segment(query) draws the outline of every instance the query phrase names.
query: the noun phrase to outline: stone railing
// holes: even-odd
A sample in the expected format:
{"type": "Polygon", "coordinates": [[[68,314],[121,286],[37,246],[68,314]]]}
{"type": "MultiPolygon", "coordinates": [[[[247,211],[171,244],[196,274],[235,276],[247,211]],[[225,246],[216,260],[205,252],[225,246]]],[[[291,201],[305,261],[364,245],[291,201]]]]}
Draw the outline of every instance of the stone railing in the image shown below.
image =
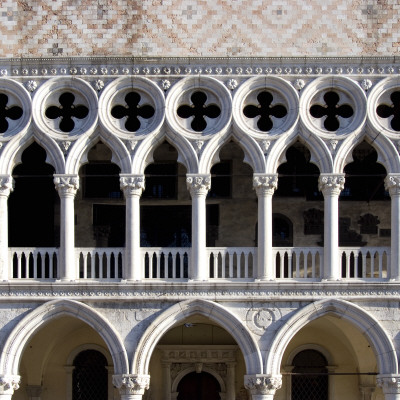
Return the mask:
{"type": "MultiPolygon", "coordinates": [[[[390,247],[339,247],[339,258],[341,262],[341,275],[343,280],[380,280],[389,278],[390,264],[390,247]]],[[[206,249],[210,280],[230,280],[251,281],[256,278],[257,264],[257,247],[211,247],[206,249]]],[[[273,254],[277,281],[284,280],[317,281],[321,279],[324,255],[322,247],[273,247],[273,254]]],[[[9,248],[9,279],[59,280],[59,249],[55,248],[9,248]]],[[[147,247],[141,248],[142,272],[144,280],[186,280],[190,277],[191,248],[175,248],[147,247]]],[[[80,280],[113,281],[123,280],[124,262],[124,248],[75,248],[76,269],[76,275],[80,280]]]]}

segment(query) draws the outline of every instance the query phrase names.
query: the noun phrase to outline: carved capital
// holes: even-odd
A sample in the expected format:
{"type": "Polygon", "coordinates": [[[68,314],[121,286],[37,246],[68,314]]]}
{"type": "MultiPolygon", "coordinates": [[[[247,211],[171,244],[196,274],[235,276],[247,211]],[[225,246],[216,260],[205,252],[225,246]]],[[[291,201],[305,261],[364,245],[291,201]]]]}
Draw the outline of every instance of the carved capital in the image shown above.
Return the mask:
{"type": "Polygon", "coordinates": [[[77,175],[73,175],[55,174],[54,177],[54,182],[56,189],[58,192],[60,196],[72,195],[75,196],[77,191],[79,188],[79,176],[77,175]]]}
{"type": "Polygon", "coordinates": [[[127,395],[131,394],[136,395],[143,395],[145,390],[149,389],[150,379],[150,375],[125,374],[120,375],[113,375],[113,383],[119,390],[121,395],[127,395]]]}
{"type": "Polygon", "coordinates": [[[197,195],[202,195],[206,196],[211,187],[211,175],[207,174],[188,174],[186,180],[188,190],[189,190],[192,197],[197,195]]]}
{"type": "Polygon", "coordinates": [[[246,388],[250,390],[253,395],[274,395],[276,391],[281,388],[282,384],[282,375],[268,375],[256,374],[254,375],[245,375],[244,383],[246,388]]]}
{"type": "Polygon", "coordinates": [[[0,175],[0,195],[8,197],[13,190],[14,188],[14,180],[11,175],[0,175]]]}
{"type": "Polygon", "coordinates": [[[385,189],[389,192],[390,196],[396,195],[400,195],[400,174],[389,174],[385,179],[385,189]]]}
{"type": "Polygon", "coordinates": [[[339,196],[340,192],[344,189],[345,178],[345,174],[321,174],[319,178],[319,189],[324,195],[334,195],[339,196]]]}
{"type": "Polygon", "coordinates": [[[0,394],[13,394],[13,392],[19,388],[19,385],[21,377],[18,375],[0,375],[0,394]]]}
{"type": "Polygon", "coordinates": [[[257,195],[273,195],[278,186],[278,175],[276,174],[254,174],[253,179],[253,187],[256,191],[257,195]]]}
{"type": "Polygon", "coordinates": [[[141,196],[142,193],[145,188],[145,179],[144,175],[121,174],[120,177],[120,187],[122,191],[123,191],[125,196],[133,196],[131,195],[141,196]]]}
{"type": "Polygon", "coordinates": [[[377,386],[382,388],[384,394],[400,394],[400,375],[394,374],[386,374],[384,375],[378,375],[376,380],[377,386]]]}

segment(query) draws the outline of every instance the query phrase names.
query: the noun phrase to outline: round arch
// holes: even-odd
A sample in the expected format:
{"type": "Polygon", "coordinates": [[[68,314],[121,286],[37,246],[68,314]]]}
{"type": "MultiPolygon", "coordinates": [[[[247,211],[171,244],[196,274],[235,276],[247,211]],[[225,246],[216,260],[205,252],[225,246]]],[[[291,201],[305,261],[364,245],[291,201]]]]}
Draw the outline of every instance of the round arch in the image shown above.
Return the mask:
{"type": "MultiPolygon", "coordinates": [[[[185,369],[179,372],[179,374],[177,375],[172,383],[172,387],[171,391],[173,392],[177,392],[177,389],[180,382],[186,375],[197,370],[193,366],[185,369]]],[[[203,365],[202,372],[206,372],[213,376],[218,382],[221,388],[221,393],[226,393],[226,388],[224,380],[221,377],[216,371],[212,369],[205,366],[204,367],[203,365]]]]}
{"type": "Polygon", "coordinates": [[[54,319],[64,316],[68,316],[80,319],[94,329],[101,337],[107,345],[112,358],[116,374],[125,374],[129,372],[127,355],[121,338],[118,332],[114,329],[106,318],[99,313],[83,303],[71,300],[55,300],[46,303],[38,307],[21,320],[15,327],[10,334],[4,346],[0,355],[0,374],[10,374],[17,375],[20,361],[25,345],[38,330],[44,325],[54,319]]]}
{"type": "Polygon", "coordinates": [[[392,341],[386,332],[377,320],[360,307],[343,300],[333,299],[328,299],[315,302],[303,308],[287,321],[277,334],[266,357],[266,365],[265,369],[267,374],[280,374],[280,366],[285,349],[294,336],[305,326],[310,322],[318,318],[328,315],[333,315],[346,320],[358,328],[370,343],[376,357],[378,366],[378,374],[398,374],[398,369],[397,356],[392,341]]]}
{"type": "Polygon", "coordinates": [[[247,329],[239,319],[233,314],[220,305],[211,301],[205,300],[188,300],[176,304],[169,308],[155,319],[144,333],[138,345],[135,353],[133,359],[132,373],[141,374],[147,374],[151,357],[154,349],[157,343],[166,332],[173,326],[191,316],[198,314],[206,317],[217,323],[223,328],[227,330],[237,342],[243,354],[246,366],[247,374],[251,374],[262,373],[262,361],[261,354],[255,341],[247,329]]]}

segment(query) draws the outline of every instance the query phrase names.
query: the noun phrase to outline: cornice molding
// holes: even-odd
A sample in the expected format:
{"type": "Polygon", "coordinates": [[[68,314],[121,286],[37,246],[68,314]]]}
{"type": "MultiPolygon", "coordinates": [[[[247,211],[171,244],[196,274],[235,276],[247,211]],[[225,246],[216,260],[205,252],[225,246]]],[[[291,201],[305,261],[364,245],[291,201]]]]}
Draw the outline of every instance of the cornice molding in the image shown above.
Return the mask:
{"type": "Polygon", "coordinates": [[[236,302],[251,301],[283,301],[292,300],[309,302],[329,298],[337,298],[352,301],[398,300],[400,293],[400,284],[391,282],[368,283],[356,282],[331,283],[327,282],[298,283],[293,282],[261,284],[256,282],[218,283],[201,284],[184,282],[164,283],[157,283],[153,281],[148,283],[129,283],[125,282],[111,283],[86,282],[81,284],[60,282],[46,283],[36,283],[32,281],[13,283],[0,283],[0,302],[21,301],[47,301],[62,298],[84,301],[113,301],[117,300],[132,301],[169,301],[173,302],[199,298],[207,300],[236,302]]]}

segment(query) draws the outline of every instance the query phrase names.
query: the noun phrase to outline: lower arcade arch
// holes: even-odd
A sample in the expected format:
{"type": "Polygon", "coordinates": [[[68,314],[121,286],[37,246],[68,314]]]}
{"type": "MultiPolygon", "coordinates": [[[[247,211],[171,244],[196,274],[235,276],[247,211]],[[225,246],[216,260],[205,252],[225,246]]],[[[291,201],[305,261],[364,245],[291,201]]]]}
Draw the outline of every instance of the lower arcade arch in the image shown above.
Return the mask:
{"type": "MultiPolygon", "coordinates": [[[[200,374],[205,372],[212,375],[219,383],[221,393],[221,397],[214,395],[218,398],[235,398],[235,393],[239,393],[243,388],[244,375],[257,373],[262,367],[260,352],[244,325],[232,314],[221,306],[210,301],[200,300],[182,302],[173,306],[156,318],[142,337],[134,357],[133,373],[147,374],[151,376],[148,396],[155,400],[167,398],[184,400],[188,394],[183,397],[179,397],[179,383],[188,373],[200,374]]],[[[194,381],[198,383],[199,378],[193,377],[194,381]]]]}
{"type": "Polygon", "coordinates": [[[267,355],[266,366],[266,374],[282,375],[282,388],[276,392],[275,399],[292,399],[310,398],[326,399],[341,398],[345,399],[359,398],[366,388],[380,391],[376,384],[376,376],[382,374],[397,374],[397,357],[391,340],[375,318],[357,306],[346,301],[329,299],[316,302],[305,307],[290,318],[277,334],[267,355]]]}
{"type": "MultiPolygon", "coordinates": [[[[22,373],[24,367],[21,361],[28,353],[32,341],[39,340],[44,335],[48,335],[50,340],[57,336],[51,333],[54,328],[63,336],[66,329],[79,328],[91,333],[87,335],[87,340],[80,343],[72,343],[69,352],[77,346],[93,342],[107,350],[113,365],[115,374],[128,373],[128,358],[120,335],[102,315],[87,305],[73,300],[53,300],[38,307],[25,316],[15,327],[10,334],[2,350],[0,358],[0,374],[7,374],[18,375],[22,373]]],[[[48,358],[51,354],[50,347],[46,346],[44,351],[39,354],[46,353],[48,358]]],[[[59,344],[65,352],[65,347],[62,341],[59,344]]],[[[54,344],[53,348],[55,352],[60,348],[54,344]]],[[[32,370],[39,371],[37,367],[33,366],[32,370]]],[[[66,354],[64,366],[68,356],[66,354]]]]}

